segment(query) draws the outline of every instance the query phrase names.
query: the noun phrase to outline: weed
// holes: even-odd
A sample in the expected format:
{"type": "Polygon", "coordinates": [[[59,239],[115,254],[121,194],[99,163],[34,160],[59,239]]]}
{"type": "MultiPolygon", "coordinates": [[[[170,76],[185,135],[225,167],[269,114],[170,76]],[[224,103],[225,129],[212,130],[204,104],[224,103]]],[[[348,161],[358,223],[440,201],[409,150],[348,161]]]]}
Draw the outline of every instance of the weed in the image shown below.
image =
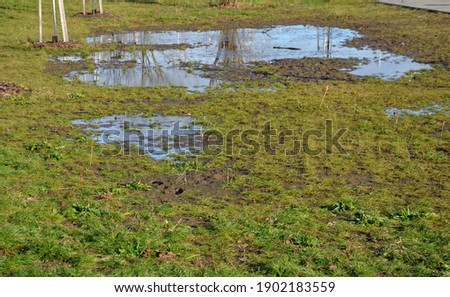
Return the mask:
{"type": "Polygon", "coordinates": [[[328,206],[328,210],[338,212],[345,212],[353,209],[354,208],[352,200],[348,200],[346,201],[338,201],[328,206]]]}
{"type": "Polygon", "coordinates": [[[377,215],[372,215],[362,211],[356,213],[354,217],[354,221],[356,224],[371,225],[383,226],[387,224],[388,222],[388,218],[377,215]]]}
{"type": "Polygon", "coordinates": [[[425,156],[427,159],[439,162],[450,162],[450,158],[443,153],[434,151],[431,151],[427,153],[426,152],[425,156]]]}
{"type": "Polygon", "coordinates": [[[149,185],[143,183],[139,181],[132,181],[132,182],[122,185],[123,188],[131,190],[144,190],[146,191],[151,189],[152,187],[149,185]]]}
{"type": "Polygon", "coordinates": [[[74,92],[70,94],[69,97],[71,99],[80,99],[85,97],[86,96],[82,93],[76,92],[74,92]]]}
{"type": "Polygon", "coordinates": [[[33,101],[28,98],[24,97],[15,96],[11,96],[9,99],[16,105],[23,106],[32,105],[33,103],[33,101]]]}
{"type": "Polygon", "coordinates": [[[61,160],[64,156],[61,151],[63,150],[65,146],[56,146],[52,144],[47,140],[43,140],[43,141],[27,145],[26,148],[30,152],[38,154],[46,160],[49,159],[61,160]]]}
{"type": "Polygon", "coordinates": [[[299,233],[292,235],[292,237],[290,239],[293,244],[296,245],[304,247],[311,247],[315,245],[317,241],[314,238],[307,234],[300,234],[299,233]]]}
{"type": "Polygon", "coordinates": [[[423,212],[412,211],[408,205],[407,207],[400,211],[392,214],[392,218],[397,219],[403,221],[410,221],[418,219],[427,217],[431,215],[431,213],[423,212]]]}
{"type": "Polygon", "coordinates": [[[72,204],[71,213],[75,216],[99,216],[103,214],[103,211],[97,208],[92,206],[91,204],[82,202],[77,202],[72,204]]]}
{"type": "Polygon", "coordinates": [[[176,162],[175,164],[175,168],[179,171],[183,172],[188,171],[194,171],[198,169],[196,161],[186,161],[182,162],[176,162]]]}

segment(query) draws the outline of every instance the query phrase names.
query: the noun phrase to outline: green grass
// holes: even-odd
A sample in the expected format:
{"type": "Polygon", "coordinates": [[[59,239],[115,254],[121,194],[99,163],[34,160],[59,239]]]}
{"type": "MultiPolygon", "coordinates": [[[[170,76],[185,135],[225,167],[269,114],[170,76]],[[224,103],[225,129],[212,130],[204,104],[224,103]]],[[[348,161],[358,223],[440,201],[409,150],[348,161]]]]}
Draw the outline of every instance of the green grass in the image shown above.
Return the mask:
{"type": "MultiPolygon", "coordinates": [[[[449,115],[441,112],[431,116],[401,116],[398,120],[386,117],[385,107],[418,109],[436,103],[450,105],[449,58],[448,40],[450,16],[385,6],[365,1],[245,1],[241,9],[218,9],[202,1],[159,1],[163,4],[105,3],[106,10],[116,15],[117,19],[80,19],[73,17],[82,4],[66,3],[70,37],[80,41],[94,32],[132,28],[188,28],[203,29],[225,26],[233,17],[237,24],[258,25],[270,23],[318,23],[364,30],[370,25],[376,29],[367,31],[367,41],[383,39],[388,49],[424,61],[436,61],[435,68],[392,81],[372,79],[361,81],[288,82],[276,92],[239,90],[189,94],[178,88],[101,87],[68,81],[44,71],[49,55],[67,50],[35,49],[30,45],[37,37],[34,1],[0,1],[0,81],[12,82],[32,89],[32,93],[0,98],[1,135],[0,140],[0,276],[383,276],[450,276],[449,196],[449,115]],[[70,121],[124,113],[193,115],[208,126],[225,131],[236,129],[261,129],[269,119],[277,129],[291,129],[299,134],[310,129],[323,129],[326,119],[332,119],[334,127],[349,129],[342,139],[348,155],[332,154],[287,156],[283,154],[227,155],[210,156],[202,162],[158,162],[144,156],[108,154],[103,146],[96,144],[70,121]],[[159,257],[168,252],[176,253],[174,258],[159,257]],[[159,180],[165,181],[162,188],[151,183],[159,180]],[[174,195],[177,187],[186,190],[180,195],[174,195]]],[[[51,36],[50,9],[46,7],[45,37],[51,36]]],[[[96,49],[83,43],[76,51],[88,53],[96,49]]],[[[237,140],[236,149],[246,149],[245,144],[237,140]]],[[[292,138],[279,148],[292,146],[292,138]]]]}

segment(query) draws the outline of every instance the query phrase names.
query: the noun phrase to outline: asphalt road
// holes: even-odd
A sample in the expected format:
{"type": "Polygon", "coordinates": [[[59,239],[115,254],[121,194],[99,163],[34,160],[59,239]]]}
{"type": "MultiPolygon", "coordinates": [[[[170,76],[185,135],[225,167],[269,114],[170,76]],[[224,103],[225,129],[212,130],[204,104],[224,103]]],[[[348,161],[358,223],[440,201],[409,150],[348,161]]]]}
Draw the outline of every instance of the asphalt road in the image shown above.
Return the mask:
{"type": "Polygon", "coordinates": [[[450,13],[450,0],[427,0],[429,1],[423,0],[379,0],[379,2],[387,4],[398,5],[399,5],[412,8],[424,9],[429,10],[450,13]]]}

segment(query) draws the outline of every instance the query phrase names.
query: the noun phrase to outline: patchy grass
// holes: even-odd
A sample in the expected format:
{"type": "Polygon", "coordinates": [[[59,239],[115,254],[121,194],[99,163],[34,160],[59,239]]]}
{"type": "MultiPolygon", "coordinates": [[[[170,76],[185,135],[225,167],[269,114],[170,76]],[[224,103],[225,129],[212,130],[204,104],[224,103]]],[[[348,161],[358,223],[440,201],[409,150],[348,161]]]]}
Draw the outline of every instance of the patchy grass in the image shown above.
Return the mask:
{"type": "MultiPolygon", "coordinates": [[[[425,12],[380,5],[369,1],[245,1],[240,9],[218,9],[201,0],[173,6],[177,1],[163,1],[162,5],[150,4],[104,3],[106,10],[118,17],[114,19],[82,19],[72,16],[82,8],[72,2],[66,3],[70,37],[81,42],[94,32],[132,28],[180,29],[185,28],[203,29],[233,25],[257,26],[274,23],[324,24],[356,29],[367,34],[359,43],[379,46],[427,62],[437,63],[434,69],[408,75],[396,81],[368,80],[288,81],[275,92],[241,88],[191,95],[179,88],[101,87],[67,81],[46,70],[48,57],[53,54],[74,51],[89,53],[97,48],[82,43],[77,49],[33,48],[37,36],[34,1],[1,1],[0,79],[33,91],[1,97],[0,177],[0,264],[0,275],[7,276],[316,276],[449,276],[450,246],[448,229],[450,192],[448,187],[450,130],[449,115],[443,111],[431,116],[386,117],[385,107],[417,109],[437,103],[447,107],[450,103],[449,60],[448,38],[450,17],[446,14],[425,12]],[[341,139],[347,154],[333,153],[285,155],[281,150],[292,148],[294,140],[288,136],[273,155],[269,152],[247,155],[248,143],[236,138],[234,155],[206,156],[202,162],[159,162],[135,153],[128,155],[109,153],[108,147],[96,144],[70,121],[124,113],[191,115],[209,127],[225,131],[263,128],[269,120],[276,129],[290,129],[298,136],[313,128],[324,133],[326,120],[332,119],[334,129],[348,129],[341,139]]],[[[51,36],[50,9],[45,7],[45,36],[51,36]]],[[[314,147],[324,147],[323,138],[312,143],[314,147]]]]}

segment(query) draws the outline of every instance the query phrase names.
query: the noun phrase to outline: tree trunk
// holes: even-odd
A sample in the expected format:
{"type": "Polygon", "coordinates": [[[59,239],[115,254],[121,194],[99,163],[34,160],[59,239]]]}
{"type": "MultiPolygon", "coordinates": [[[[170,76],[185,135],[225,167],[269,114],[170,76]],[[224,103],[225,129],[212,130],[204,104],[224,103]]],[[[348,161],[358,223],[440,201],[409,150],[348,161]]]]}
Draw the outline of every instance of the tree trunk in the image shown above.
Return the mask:
{"type": "Polygon", "coordinates": [[[53,31],[52,41],[53,43],[58,42],[57,30],[56,17],[56,5],[55,0],[53,0],[52,3],[53,21],[53,25],[54,33],[53,31]]]}
{"type": "Polygon", "coordinates": [[[38,10],[39,18],[39,42],[41,43],[43,42],[43,38],[42,23],[42,0],[39,0],[39,6],[38,10]]]}
{"type": "Polygon", "coordinates": [[[58,0],[60,14],[61,28],[62,28],[63,42],[68,42],[69,40],[67,26],[66,17],[65,15],[64,0],[58,0]]]}

